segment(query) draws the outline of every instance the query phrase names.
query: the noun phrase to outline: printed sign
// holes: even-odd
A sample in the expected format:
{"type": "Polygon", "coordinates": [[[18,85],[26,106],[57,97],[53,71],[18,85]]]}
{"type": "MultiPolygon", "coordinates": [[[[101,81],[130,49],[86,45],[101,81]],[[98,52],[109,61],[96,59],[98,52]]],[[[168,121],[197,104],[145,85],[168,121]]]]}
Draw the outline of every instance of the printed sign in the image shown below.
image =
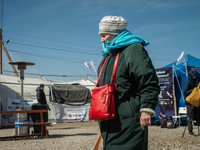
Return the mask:
{"type": "Polygon", "coordinates": [[[160,120],[167,116],[174,116],[174,104],[173,91],[172,74],[172,67],[168,67],[166,68],[162,68],[156,69],[157,76],[159,81],[160,89],[161,89],[160,93],[158,97],[158,103],[157,107],[158,115],[157,113],[158,119],[159,120],[160,120]]]}
{"type": "Polygon", "coordinates": [[[76,119],[82,121],[80,120],[88,119],[87,111],[86,110],[86,106],[66,106],[67,111],[68,119],[76,119]]]}

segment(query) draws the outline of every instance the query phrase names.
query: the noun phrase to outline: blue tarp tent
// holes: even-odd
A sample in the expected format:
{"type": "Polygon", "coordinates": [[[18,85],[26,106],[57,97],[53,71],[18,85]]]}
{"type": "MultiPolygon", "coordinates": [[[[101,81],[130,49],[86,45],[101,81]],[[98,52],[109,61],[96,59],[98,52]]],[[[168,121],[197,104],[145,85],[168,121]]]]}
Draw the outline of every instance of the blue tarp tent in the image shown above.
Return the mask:
{"type": "MultiPolygon", "coordinates": [[[[177,63],[176,61],[168,65],[163,67],[163,68],[166,67],[172,67],[173,63],[174,65],[174,74],[175,80],[174,78],[175,86],[175,92],[177,104],[177,107],[180,107],[185,106],[183,94],[183,84],[187,79],[186,72],[186,68],[185,63],[182,63],[178,65],[175,64],[177,63]],[[181,93],[182,90],[182,95],[181,93]],[[179,86],[180,84],[180,88],[179,86]]],[[[199,59],[188,54],[186,56],[187,71],[189,72],[190,70],[194,70],[198,72],[200,72],[200,59],[199,59]]],[[[198,79],[200,76],[198,75],[200,75],[199,73],[197,76],[198,79]]]]}
{"type": "MultiPolygon", "coordinates": [[[[166,67],[172,67],[173,63],[174,65],[174,77],[175,93],[176,97],[177,107],[180,107],[185,106],[184,98],[183,95],[182,96],[183,92],[183,83],[187,80],[186,71],[185,63],[182,63],[178,65],[176,65],[176,61],[168,65],[163,67],[163,68],[166,67]],[[180,90],[181,87],[181,92],[180,90]],[[179,86],[180,84],[180,88],[179,86]],[[181,93],[182,90],[182,94],[181,93]]],[[[186,56],[187,71],[189,72],[190,70],[194,70],[198,72],[200,72],[200,59],[199,59],[188,54],[186,56]]],[[[199,76],[200,75],[196,76],[199,77],[199,76]]]]}
{"type": "MultiPolygon", "coordinates": [[[[183,92],[183,84],[187,79],[186,72],[186,68],[185,63],[182,63],[178,65],[176,65],[177,61],[174,62],[169,64],[163,67],[163,68],[168,67],[172,67],[174,64],[174,79],[175,91],[177,111],[179,107],[183,107],[185,106],[183,92]]],[[[198,73],[197,77],[200,83],[200,80],[200,59],[199,59],[188,54],[186,56],[187,71],[194,70],[198,72],[199,72],[199,75],[198,73]]],[[[153,120],[157,120],[157,109],[155,111],[156,115],[153,119],[152,117],[153,120]]]]}

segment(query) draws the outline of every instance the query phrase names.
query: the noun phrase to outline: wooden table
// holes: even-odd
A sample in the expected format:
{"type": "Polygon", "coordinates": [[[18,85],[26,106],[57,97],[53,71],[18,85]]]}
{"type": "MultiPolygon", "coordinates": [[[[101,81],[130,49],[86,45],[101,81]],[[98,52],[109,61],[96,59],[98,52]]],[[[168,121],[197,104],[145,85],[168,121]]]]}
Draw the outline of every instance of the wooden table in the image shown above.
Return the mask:
{"type": "Polygon", "coordinates": [[[4,137],[0,137],[0,139],[13,138],[25,137],[36,136],[42,136],[40,137],[46,136],[47,139],[48,137],[48,132],[46,126],[47,125],[52,123],[44,122],[43,115],[43,113],[45,113],[49,111],[46,109],[41,109],[39,110],[27,110],[11,111],[0,111],[0,114],[10,114],[25,113],[40,113],[40,116],[41,122],[33,123],[17,124],[6,124],[0,125],[2,127],[10,126],[25,125],[41,125],[41,133],[28,134],[24,135],[8,136],[4,137]]]}

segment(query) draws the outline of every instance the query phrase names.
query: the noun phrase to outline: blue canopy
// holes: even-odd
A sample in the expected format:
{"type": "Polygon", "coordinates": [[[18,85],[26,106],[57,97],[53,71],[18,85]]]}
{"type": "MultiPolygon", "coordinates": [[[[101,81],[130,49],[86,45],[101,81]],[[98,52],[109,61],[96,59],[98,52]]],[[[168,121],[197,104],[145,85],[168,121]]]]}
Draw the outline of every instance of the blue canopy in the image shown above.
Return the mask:
{"type": "MultiPolygon", "coordinates": [[[[200,63],[200,59],[199,59],[188,54],[186,56],[186,63],[180,63],[182,64],[176,65],[177,61],[176,61],[165,66],[162,68],[171,67],[174,65],[174,79],[175,91],[177,111],[179,107],[185,107],[184,97],[183,92],[183,83],[187,80],[186,71],[186,65],[187,63],[187,71],[194,70],[198,72],[199,72],[199,75],[198,73],[197,77],[200,82],[200,63]]],[[[156,116],[155,115],[155,120],[157,120],[157,110],[155,110],[156,116]]],[[[187,118],[183,119],[186,120],[186,119],[187,118]]]]}
{"type": "MultiPolygon", "coordinates": [[[[190,70],[194,70],[198,72],[200,72],[200,59],[199,59],[188,54],[186,56],[186,63],[180,63],[182,64],[176,65],[177,61],[174,62],[163,67],[163,68],[168,67],[172,67],[174,63],[174,74],[175,80],[174,78],[176,100],[177,102],[177,107],[183,107],[185,106],[183,94],[183,83],[187,80],[186,71],[186,65],[187,63],[187,71],[189,72],[190,70]]],[[[200,74],[198,74],[197,77],[198,79],[200,76],[200,74]]]]}
{"type": "MultiPolygon", "coordinates": [[[[199,59],[188,54],[186,56],[186,61],[188,72],[191,70],[197,70],[195,71],[200,72],[200,59],[199,59]]],[[[174,63],[174,69],[176,72],[177,76],[179,76],[181,74],[186,74],[186,70],[185,63],[182,63],[178,65],[176,65],[177,61],[174,62],[169,64],[163,67],[163,68],[168,67],[172,67],[174,63]]]]}

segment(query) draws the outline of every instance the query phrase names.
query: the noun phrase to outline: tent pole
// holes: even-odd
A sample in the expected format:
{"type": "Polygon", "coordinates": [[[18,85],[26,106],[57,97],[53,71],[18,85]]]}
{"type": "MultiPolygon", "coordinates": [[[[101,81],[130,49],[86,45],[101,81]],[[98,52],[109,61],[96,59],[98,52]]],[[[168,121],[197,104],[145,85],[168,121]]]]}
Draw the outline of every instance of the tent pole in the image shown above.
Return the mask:
{"type": "MultiPolygon", "coordinates": [[[[176,103],[175,89],[174,82],[174,70],[175,72],[174,68],[174,64],[173,63],[172,69],[172,73],[173,87],[173,92],[174,102],[174,106],[175,116],[177,116],[176,103]]],[[[176,119],[177,121],[177,118],[176,119]]]]}
{"type": "MultiPolygon", "coordinates": [[[[180,91],[184,101],[184,97],[181,89],[180,84],[177,77],[176,71],[174,71],[175,73],[175,77],[176,75],[177,82],[179,86],[180,91]]],[[[180,119],[180,118],[179,117],[179,119],[180,119]]]]}
{"type": "Polygon", "coordinates": [[[188,75],[187,64],[185,60],[185,62],[186,74],[188,80],[188,75]]]}

